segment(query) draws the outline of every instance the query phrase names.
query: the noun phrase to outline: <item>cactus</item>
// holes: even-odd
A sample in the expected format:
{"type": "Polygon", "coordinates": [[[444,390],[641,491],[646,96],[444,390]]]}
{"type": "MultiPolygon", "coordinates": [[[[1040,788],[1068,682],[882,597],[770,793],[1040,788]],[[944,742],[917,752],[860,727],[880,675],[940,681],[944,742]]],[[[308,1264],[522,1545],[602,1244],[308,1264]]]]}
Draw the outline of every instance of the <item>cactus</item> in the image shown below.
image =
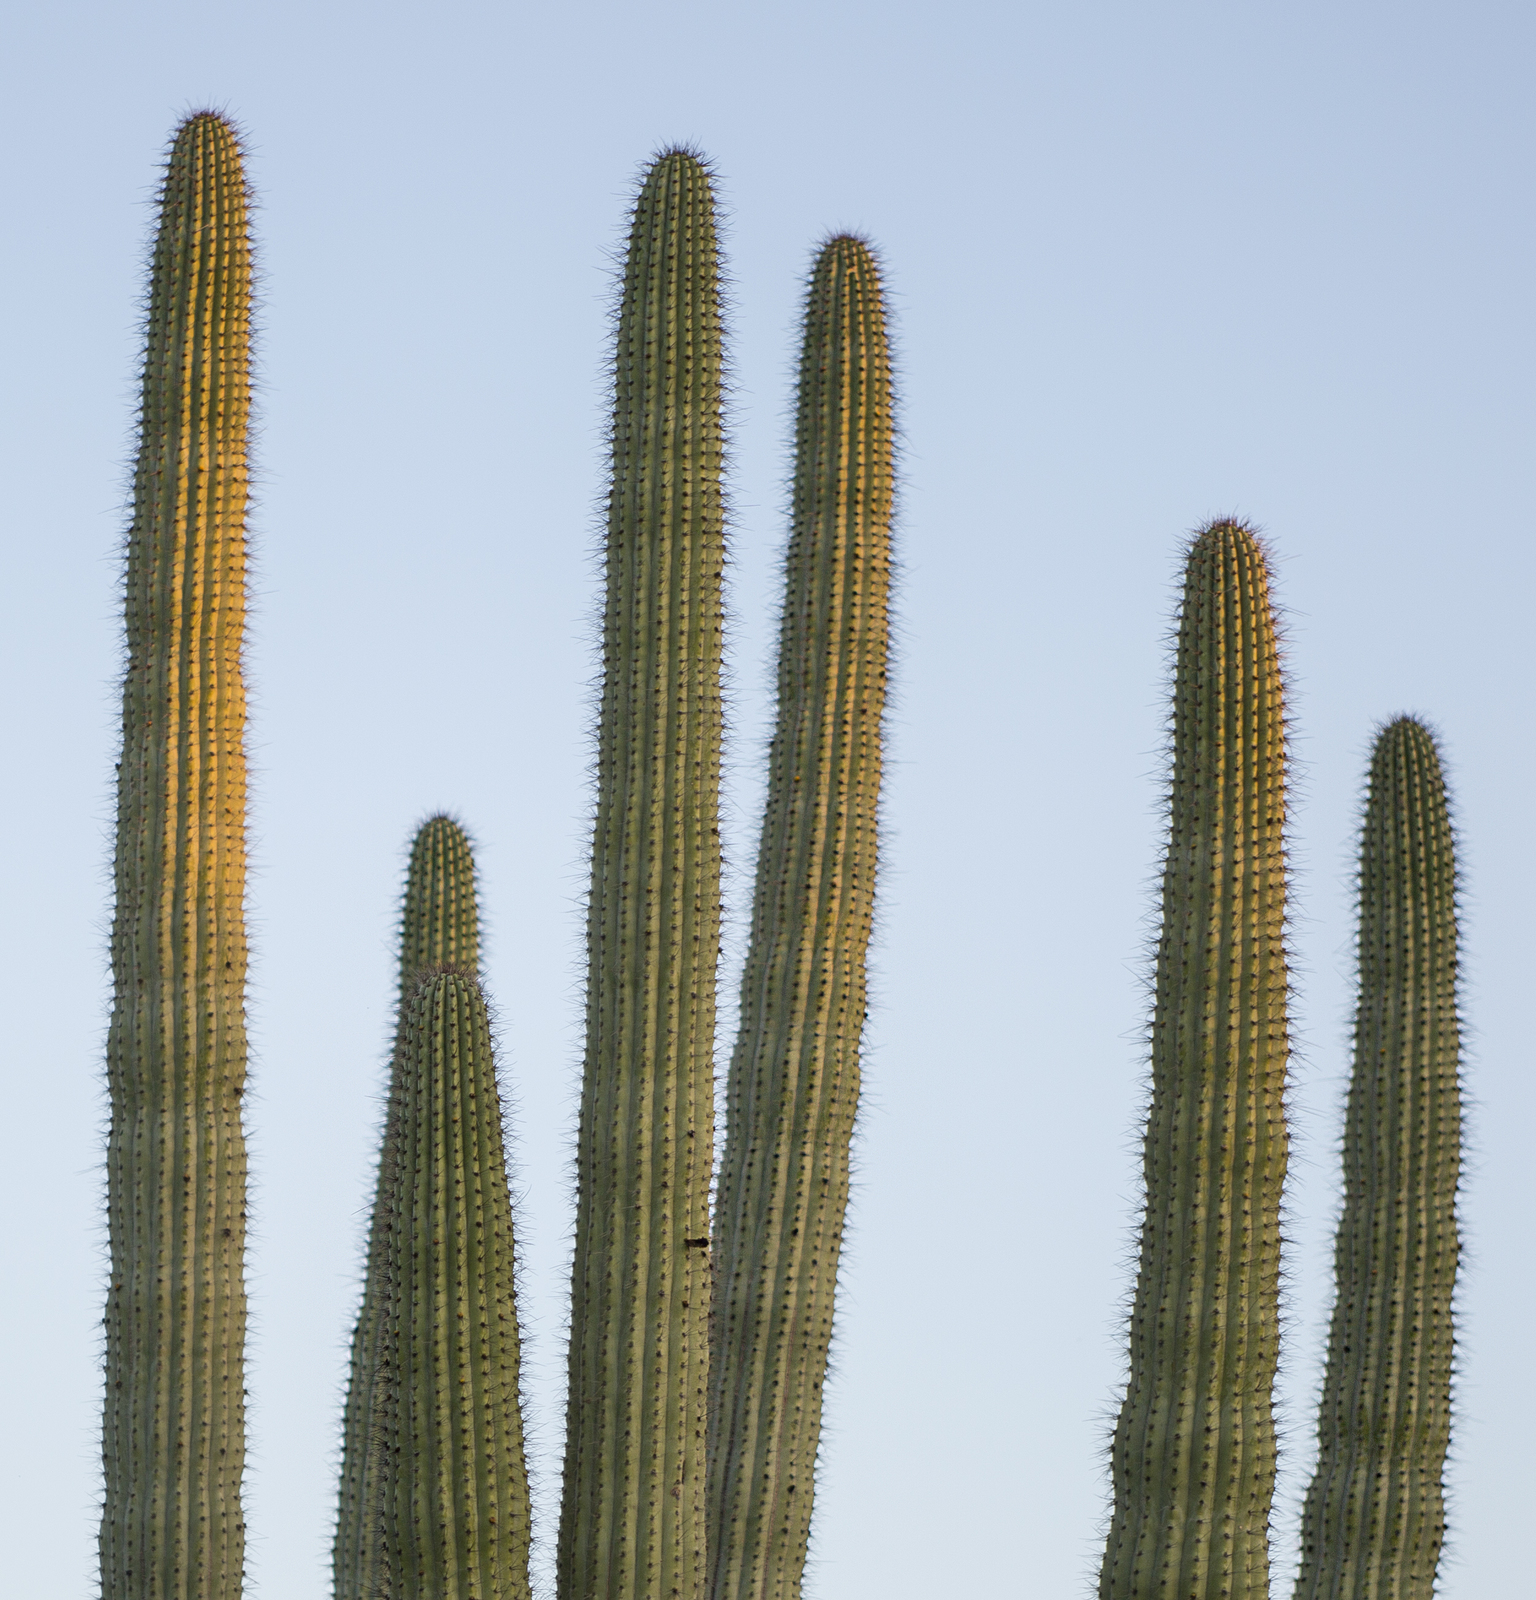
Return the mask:
{"type": "Polygon", "coordinates": [[[865,1009],[865,955],[871,927],[887,656],[893,461],[891,384],[879,269],[863,241],[845,236],[831,239],[818,256],[809,288],[800,374],[793,508],[780,646],[778,723],[769,759],[769,791],[758,864],[751,942],[742,988],[741,1024],[728,1086],[729,1117],[716,1216],[716,1300],[711,1374],[710,1593],[714,1600],[798,1597],[806,1554],[841,1237],[849,1183],[849,1149],[859,1090],[859,1044],[865,1009]]]}
{"type": "MultiPolygon", "coordinates": [[[[400,918],[401,947],[396,1045],[385,1123],[385,1138],[399,1124],[407,1085],[401,1049],[419,972],[432,966],[451,966],[474,972],[478,964],[478,916],[472,851],[462,828],[449,817],[438,814],[422,824],[413,841],[400,918]]],[[[377,1488],[370,1475],[371,1394],[379,1356],[381,1275],[386,1263],[379,1253],[386,1243],[394,1206],[388,1181],[379,1183],[370,1228],[363,1302],[353,1337],[349,1385],[344,1415],[338,1525],[333,1552],[334,1592],[338,1600],[362,1600],[369,1594],[368,1561],[377,1524],[377,1488]]],[[[380,1174],[392,1169],[393,1157],[386,1144],[380,1159],[380,1174]]]]}
{"type": "Polygon", "coordinates": [[[1278,1341],[1279,1207],[1288,1151],[1283,1101],[1287,1062],[1284,817],[1285,765],[1283,693],[1264,554],[1246,525],[1224,520],[1201,530],[1188,555],[1173,685],[1170,814],[1151,1036],[1152,1093],[1144,1148],[1146,1202],[1130,1327],[1128,1388],[1112,1441],[1113,1512],[1100,1579],[1100,1600],[1261,1600],[1268,1587],[1268,1519],[1277,1462],[1271,1399],[1278,1341]]]}
{"type": "Polygon", "coordinates": [[[114,996],[106,1053],[111,1118],[106,1152],[110,1274],[105,1317],[104,1494],[99,1547],[103,1600],[233,1600],[242,1591],[243,1519],[246,1156],[240,1108],[245,1081],[245,702],[241,662],[244,624],[251,278],[246,189],[237,134],[222,116],[200,111],[177,129],[165,171],[149,284],[140,427],[125,575],[126,652],[111,954],[114,996]]]}
{"type": "Polygon", "coordinates": [[[635,203],[618,315],[593,863],[588,915],[587,1039],[579,1129],[567,1435],[557,1569],[562,1600],[690,1600],[702,1593],[709,1301],[708,1204],[712,1159],[713,1036],[720,911],[718,804],[721,727],[722,329],[710,174],[693,153],[672,149],[650,165],[635,203]]]}
{"type": "Polygon", "coordinates": [[[380,1172],[380,1204],[370,1276],[378,1324],[369,1392],[367,1488],[372,1496],[372,1539],[361,1560],[362,1593],[406,1600],[528,1600],[530,1521],[519,1391],[520,1344],[515,1296],[513,1218],[504,1157],[501,1110],[485,999],[476,976],[467,968],[438,966],[419,972],[401,1026],[390,1117],[380,1172]]]}
{"type": "Polygon", "coordinates": [[[1452,1299],[1459,1250],[1455,1203],[1460,1173],[1459,1028],[1456,991],[1457,939],[1454,843],[1436,743],[1422,724],[1404,716],[1382,729],[1373,752],[1360,856],[1359,999],[1343,1149],[1345,1199],[1336,1242],[1337,1290],[1319,1418],[1319,1463],[1304,1504],[1298,1600],[1430,1600],[1444,1532],[1442,1472],[1448,1446],[1453,1348],[1452,1299]]]}

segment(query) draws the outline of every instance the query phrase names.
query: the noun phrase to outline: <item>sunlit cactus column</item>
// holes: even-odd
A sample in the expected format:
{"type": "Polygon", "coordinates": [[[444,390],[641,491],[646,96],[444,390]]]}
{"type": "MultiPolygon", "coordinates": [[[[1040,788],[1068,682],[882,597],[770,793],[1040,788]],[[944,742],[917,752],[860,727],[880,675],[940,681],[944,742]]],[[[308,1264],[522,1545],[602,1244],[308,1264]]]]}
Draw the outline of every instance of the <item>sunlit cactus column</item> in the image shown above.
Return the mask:
{"type": "Polygon", "coordinates": [[[710,175],[694,154],[674,149],[652,163],[635,204],[618,316],[593,860],[588,917],[587,1040],[579,1130],[568,1415],[557,1581],[562,1600],[690,1600],[702,1593],[705,1571],[705,1457],[710,1269],[708,1255],[716,969],[720,932],[719,771],[721,738],[722,334],[710,175]]]}
{"type": "Polygon", "coordinates": [[[1264,554],[1245,525],[1224,520],[1201,531],[1188,554],[1174,678],[1170,809],[1151,1041],[1152,1096],[1144,1147],[1146,1202],[1129,1336],[1129,1384],[1112,1443],[1113,1512],[1099,1590],[1103,1600],[1262,1600],[1268,1589],[1268,1521],[1277,1465],[1272,1395],[1279,1331],[1280,1204],[1288,1151],[1283,1101],[1288,1056],[1284,830],[1286,790],[1283,692],[1264,554]]]}
{"type": "MultiPolygon", "coordinates": [[[[420,827],[413,841],[401,911],[397,1044],[385,1121],[386,1138],[399,1121],[409,1062],[398,1053],[420,974],[425,968],[448,965],[472,972],[478,967],[478,914],[474,864],[470,843],[461,827],[446,815],[435,815],[420,827]]],[[[333,1557],[336,1600],[363,1600],[369,1593],[368,1565],[378,1522],[377,1489],[369,1473],[376,1460],[367,1449],[372,1425],[372,1390],[379,1359],[381,1278],[395,1208],[389,1183],[380,1182],[372,1215],[362,1305],[354,1334],[343,1429],[338,1525],[333,1557]]],[[[380,1172],[393,1172],[393,1158],[387,1146],[381,1151],[380,1172]]]]}
{"type": "Polygon", "coordinates": [[[710,1483],[711,1594],[714,1600],[799,1596],[806,1553],[840,1250],[849,1183],[849,1150],[859,1091],[859,1047],[866,1006],[865,964],[875,889],[881,742],[889,637],[890,531],[894,481],[891,379],[879,271],[867,245],[845,235],[827,242],[816,262],[807,298],[797,417],[797,451],[780,652],[778,721],[769,761],[769,791],[758,863],[751,942],[742,988],[742,1019],[728,1087],[729,1115],[716,1221],[717,1264],[710,1483]]]}
{"type": "Polygon", "coordinates": [[[126,653],[111,955],[115,993],[107,1049],[110,1119],[107,1154],[110,1279],[105,1318],[104,1495],[99,1549],[103,1600],[231,1600],[242,1591],[243,1527],[246,1156],[240,1110],[246,1075],[244,890],[246,807],[244,639],[251,273],[246,188],[236,134],[221,116],[199,112],[178,129],[165,171],[149,286],[140,428],[125,576],[126,653]]]}
{"type": "Polygon", "coordinates": [[[1456,1202],[1461,1167],[1455,844],[1436,743],[1420,722],[1404,717],[1384,728],[1375,744],[1361,844],[1358,1008],[1343,1149],[1345,1200],[1336,1243],[1336,1295],[1319,1419],[1319,1464],[1304,1505],[1298,1600],[1431,1600],[1444,1534],[1443,1468],[1449,1443],[1453,1342],[1452,1301],[1459,1253],[1456,1202]]]}

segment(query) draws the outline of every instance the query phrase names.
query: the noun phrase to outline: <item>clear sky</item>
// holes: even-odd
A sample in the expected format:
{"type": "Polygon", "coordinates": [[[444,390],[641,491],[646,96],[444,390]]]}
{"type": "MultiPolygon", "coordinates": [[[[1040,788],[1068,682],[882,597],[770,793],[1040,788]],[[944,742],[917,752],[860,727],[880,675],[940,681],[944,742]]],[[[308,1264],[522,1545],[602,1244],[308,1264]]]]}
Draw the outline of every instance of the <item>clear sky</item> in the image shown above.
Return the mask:
{"type": "Polygon", "coordinates": [[[85,1596],[94,1590],[105,945],[120,621],[115,586],[136,377],[139,284],[160,154],[180,112],[211,102],[247,128],[262,268],[260,494],[251,650],[254,975],[251,1568],[257,1596],[320,1600],[327,1589],[336,1433],[393,980],[390,929],[409,832],[431,809],[453,808],[477,835],[515,1143],[544,1533],[553,1531],[580,984],[604,355],[613,252],[637,167],[659,144],[692,139],[718,163],[734,302],[732,863],[749,866],[759,793],[797,296],[813,243],[830,227],[867,229],[889,266],[905,422],[900,649],[866,1104],[809,1595],[818,1600],[1086,1594],[1096,1571],[1135,1207],[1167,639],[1185,530],[1231,511],[1268,529],[1287,615],[1295,739],[1297,1039],[1277,1596],[1287,1595],[1326,1313],[1350,996],[1351,858],[1362,768],[1376,721],[1412,709],[1440,728],[1462,825],[1472,1114],[1452,1536],[1442,1593],[1458,1600],[1521,1600],[1529,1591],[1536,1092],[1520,1017],[1536,956],[1532,838],[1533,157],[1536,12],[1524,3],[975,3],[355,3],[273,0],[247,7],[60,1],[11,9],[2,60],[0,463],[4,516],[0,1011],[7,1019],[0,1151],[0,1535],[8,1593],[85,1596]]]}

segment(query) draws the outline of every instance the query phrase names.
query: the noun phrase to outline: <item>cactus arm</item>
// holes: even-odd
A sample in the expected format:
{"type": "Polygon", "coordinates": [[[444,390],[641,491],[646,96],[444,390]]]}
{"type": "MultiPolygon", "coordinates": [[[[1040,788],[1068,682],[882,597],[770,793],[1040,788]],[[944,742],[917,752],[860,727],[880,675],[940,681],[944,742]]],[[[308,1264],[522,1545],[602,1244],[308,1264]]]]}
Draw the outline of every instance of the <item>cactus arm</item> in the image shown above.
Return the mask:
{"type": "Polygon", "coordinates": [[[505,1165],[501,1112],[486,1005],[478,981],[468,969],[425,969],[402,1022],[395,1097],[381,1178],[381,1207],[387,1219],[377,1230],[378,1361],[370,1394],[370,1481],[377,1541],[363,1561],[364,1593],[410,1600],[529,1600],[529,1503],[519,1391],[520,1345],[514,1281],[513,1217],[505,1165]]]}
{"type": "Polygon", "coordinates": [[[1345,1198],[1336,1241],[1336,1294],[1319,1416],[1319,1462],[1303,1506],[1299,1600],[1431,1600],[1446,1523],[1442,1474],[1449,1442],[1453,1344],[1452,1299],[1459,1253],[1455,1200],[1461,1173],[1455,845],[1438,752],[1426,728],[1404,717],[1383,729],[1374,748],[1361,841],[1358,1010],[1343,1148],[1345,1198]]]}
{"type": "Polygon", "coordinates": [[[245,702],[241,663],[244,626],[251,271],[246,188],[235,132],[221,116],[199,112],[180,125],[167,163],[151,269],[139,447],[126,552],[125,613],[127,640],[111,948],[114,996],[106,1053],[110,1109],[107,1167],[110,1278],[105,1319],[104,1492],[99,1548],[103,1600],[235,1600],[242,1588],[243,1520],[246,1155],[240,1110],[245,1078],[245,702]]]}
{"type": "Polygon", "coordinates": [[[712,1162],[715,978],[720,928],[718,801],[721,726],[722,340],[712,196],[707,170],[689,153],[673,150],[653,163],[637,197],[624,273],[617,334],[601,700],[588,938],[587,1042],[577,1149],[577,1195],[564,1492],[557,1561],[561,1600],[691,1600],[702,1591],[709,1300],[708,1201],[712,1162]]]}
{"type": "MultiPolygon", "coordinates": [[[[379,1316],[381,1280],[388,1267],[385,1250],[392,1211],[388,1182],[379,1182],[370,1223],[362,1304],[354,1331],[343,1420],[338,1523],[333,1549],[333,1591],[338,1600],[362,1600],[369,1594],[368,1563],[377,1521],[377,1492],[370,1473],[376,1463],[368,1450],[373,1411],[372,1389],[381,1356],[382,1327],[379,1316]]],[[[479,961],[478,912],[473,855],[463,829],[449,817],[439,814],[422,825],[413,841],[400,918],[401,955],[395,1066],[418,973],[432,966],[451,965],[474,971],[479,961]]],[[[399,1071],[392,1069],[379,1173],[391,1171],[395,1158],[388,1141],[401,1116],[400,1099],[404,1086],[399,1071]]]]}
{"type": "Polygon", "coordinates": [[[1112,1443],[1114,1507],[1100,1583],[1100,1600],[1261,1600],[1268,1587],[1268,1519],[1277,1462],[1271,1399],[1278,1341],[1279,1210],[1287,1156],[1283,1098],[1287,1059],[1284,818],[1285,765],[1282,685],[1263,554],[1247,528],[1229,522],[1212,524],[1194,541],[1187,568],[1174,683],[1170,819],[1152,1034],[1152,1095],[1144,1147],[1146,1202],[1129,1342],[1129,1384],[1112,1443]]]}
{"type": "Polygon", "coordinates": [[[769,792],[759,854],[751,941],[742,986],[742,1019],[727,1090],[729,1114],[716,1217],[716,1300],[711,1373],[710,1554],[712,1600],[798,1597],[806,1553],[859,1079],[859,1043],[866,1005],[865,959],[873,910],[883,714],[889,637],[890,529],[894,478],[891,381],[879,271],[867,245],[839,236],[819,253],[807,298],[797,420],[797,456],[780,651],[778,723],[769,759],[769,792]]]}

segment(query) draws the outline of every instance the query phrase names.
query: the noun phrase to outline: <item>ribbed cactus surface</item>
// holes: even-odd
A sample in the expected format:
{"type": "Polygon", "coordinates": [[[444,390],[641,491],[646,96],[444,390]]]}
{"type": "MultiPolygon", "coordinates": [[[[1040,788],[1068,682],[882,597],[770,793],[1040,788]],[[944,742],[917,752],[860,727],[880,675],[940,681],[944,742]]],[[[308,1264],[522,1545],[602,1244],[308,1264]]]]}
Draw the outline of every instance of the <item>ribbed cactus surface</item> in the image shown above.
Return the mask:
{"type": "Polygon", "coordinates": [[[179,127],[165,171],[149,286],[140,427],[125,575],[126,651],[111,953],[114,997],[107,1049],[110,1119],[107,1154],[110,1279],[105,1318],[104,1495],[99,1554],[103,1600],[231,1600],[241,1592],[243,1556],[246,1155],[240,1110],[245,1083],[245,699],[241,663],[244,630],[251,270],[246,188],[236,134],[221,116],[199,112],[179,127]]]}
{"type": "Polygon", "coordinates": [[[428,968],[417,975],[400,1032],[370,1269],[379,1327],[369,1403],[367,1488],[372,1502],[372,1545],[363,1553],[361,1594],[404,1600],[528,1600],[530,1520],[519,1390],[520,1344],[515,1293],[513,1220],[503,1145],[502,1118],[486,1004],[477,977],[467,968],[428,968]]]}
{"type": "Polygon", "coordinates": [[[705,1563],[705,1453],[710,1285],[708,1245],[716,975],[721,911],[718,800],[721,736],[722,330],[710,175],[695,155],[674,149],[651,164],[634,207],[617,327],[596,805],[588,927],[587,1038],[577,1152],[578,1208],[574,1250],[567,1435],[557,1573],[561,1600],[691,1600],[702,1592],[705,1563]]]}
{"type": "Polygon", "coordinates": [[[1336,1295],[1319,1419],[1319,1464],[1304,1505],[1298,1600],[1430,1600],[1446,1524],[1442,1476],[1449,1440],[1453,1344],[1452,1299],[1458,1260],[1456,1196],[1460,1175],[1460,1094],[1455,851],[1436,742],[1420,722],[1401,717],[1382,730],[1373,751],[1360,854],[1359,997],[1343,1150],[1345,1200],[1336,1242],[1336,1295]]]}
{"type": "MultiPolygon", "coordinates": [[[[473,972],[478,966],[478,910],[473,854],[464,830],[448,816],[438,814],[422,825],[413,840],[401,910],[399,990],[396,1044],[380,1162],[381,1176],[394,1169],[387,1138],[398,1124],[411,1070],[409,1057],[400,1053],[420,972],[433,966],[451,966],[473,972]]],[[[387,1244],[396,1204],[388,1181],[379,1182],[370,1227],[363,1302],[354,1333],[343,1428],[338,1525],[333,1554],[334,1592],[338,1600],[361,1600],[370,1595],[367,1573],[371,1543],[378,1526],[377,1489],[369,1472],[378,1465],[368,1448],[372,1422],[372,1391],[380,1353],[380,1303],[388,1259],[379,1252],[387,1244]]]]}
{"type": "Polygon", "coordinates": [[[710,1478],[710,1593],[714,1600],[782,1600],[799,1595],[806,1554],[836,1282],[849,1183],[849,1149],[859,1091],[859,1057],[877,857],[877,818],[889,634],[890,532],[894,479],[891,378],[879,270],[865,243],[846,235],[827,242],[815,264],[807,300],[799,383],[796,462],[779,661],[778,720],[769,760],[769,789],[758,863],[751,939],[742,988],[741,1024],[728,1086],[729,1117],[717,1210],[710,1478]]]}
{"type": "Polygon", "coordinates": [[[1113,1512],[1100,1584],[1101,1600],[1262,1600],[1268,1585],[1268,1519],[1277,1464],[1271,1400],[1278,1342],[1279,1208],[1288,1152],[1283,1100],[1288,1056],[1284,828],[1286,791],[1283,693],[1264,554],[1245,525],[1223,520],[1201,531],[1189,552],[1176,650],[1169,822],[1151,1040],[1152,1094],[1144,1146],[1145,1209],[1129,1342],[1129,1383],[1112,1444],[1113,1512]]]}

